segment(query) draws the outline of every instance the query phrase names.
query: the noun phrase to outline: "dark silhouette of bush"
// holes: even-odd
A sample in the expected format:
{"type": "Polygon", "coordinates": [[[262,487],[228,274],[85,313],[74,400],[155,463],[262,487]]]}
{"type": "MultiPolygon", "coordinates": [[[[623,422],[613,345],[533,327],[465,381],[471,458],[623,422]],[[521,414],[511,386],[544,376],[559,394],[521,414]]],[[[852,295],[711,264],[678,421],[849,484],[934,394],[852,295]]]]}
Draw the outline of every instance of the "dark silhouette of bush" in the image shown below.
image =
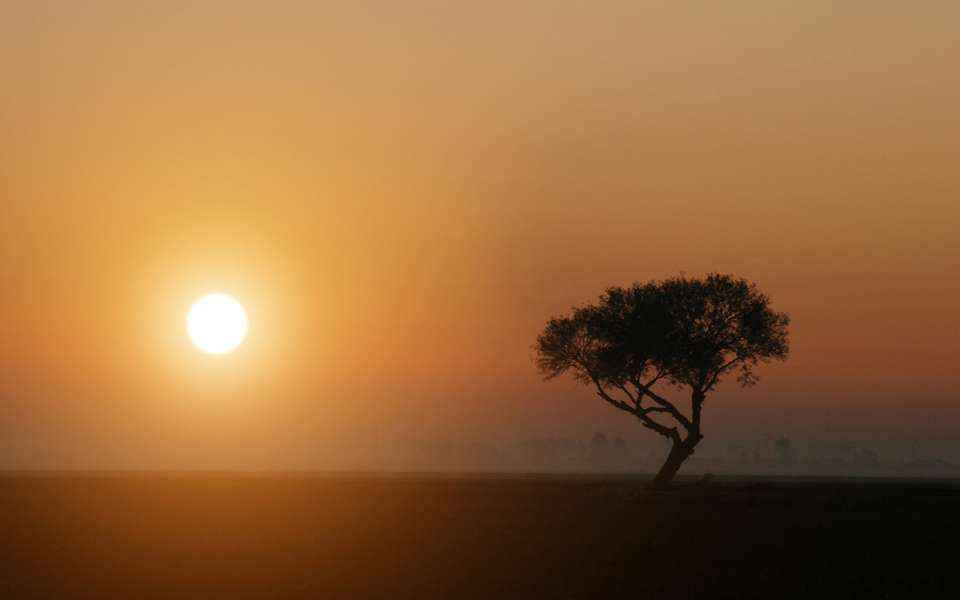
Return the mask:
{"type": "Polygon", "coordinates": [[[746,279],[713,273],[701,279],[679,277],[621,288],[611,286],[595,304],[574,308],[572,314],[551,319],[536,341],[536,363],[547,380],[569,371],[577,381],[595,387],[598,396],[613,406],[635,416],[643,426],[669,439],[672,444],[668,457],[653,482],[657,486],[668,484],[702,438],[701,413],[706,398],[727,374],[735,374],[741,386],[757,383],[756,367],[763,362],[786,359],[788,352],[787,330],[789,316],[772,310],[768,298],[746,279]],[[678,387],[690,392],[690,412],[686,414],[654,388],[659,385],[678,387]]]}

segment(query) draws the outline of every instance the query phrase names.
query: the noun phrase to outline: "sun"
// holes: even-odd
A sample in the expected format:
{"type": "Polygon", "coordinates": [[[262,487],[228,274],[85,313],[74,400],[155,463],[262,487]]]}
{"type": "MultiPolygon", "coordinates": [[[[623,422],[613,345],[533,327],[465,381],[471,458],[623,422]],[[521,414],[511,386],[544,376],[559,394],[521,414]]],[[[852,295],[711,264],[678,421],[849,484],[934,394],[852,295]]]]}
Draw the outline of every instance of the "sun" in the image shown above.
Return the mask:
{"type": "Polygon", "coordinates": [[[223,293],[212,293],[203,296],[193,303],[187,315],[187,332],[194,345],[202,351],[213,354],[223,354],[235,350],[243,341],[247,333],[248,324],[246,312],[243,307],[235,298],[223,293]]]}

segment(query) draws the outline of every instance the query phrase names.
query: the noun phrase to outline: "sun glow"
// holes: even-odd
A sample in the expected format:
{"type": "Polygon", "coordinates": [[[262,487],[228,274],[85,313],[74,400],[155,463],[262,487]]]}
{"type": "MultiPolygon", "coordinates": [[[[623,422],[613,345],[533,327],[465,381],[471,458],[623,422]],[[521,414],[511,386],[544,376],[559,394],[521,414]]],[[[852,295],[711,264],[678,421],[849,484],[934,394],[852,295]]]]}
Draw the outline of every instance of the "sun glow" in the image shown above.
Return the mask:
{"type": "Polygon", "coordinates": [[[220,293],[212,293],[199,298],[191,307],[187,316],[187,332],[194,345],[202,351],[213,354],[221,354],[233,351],[241,344],[246,336],[248,324],[246,312],[241,304],[233,297],[220,293]]]}

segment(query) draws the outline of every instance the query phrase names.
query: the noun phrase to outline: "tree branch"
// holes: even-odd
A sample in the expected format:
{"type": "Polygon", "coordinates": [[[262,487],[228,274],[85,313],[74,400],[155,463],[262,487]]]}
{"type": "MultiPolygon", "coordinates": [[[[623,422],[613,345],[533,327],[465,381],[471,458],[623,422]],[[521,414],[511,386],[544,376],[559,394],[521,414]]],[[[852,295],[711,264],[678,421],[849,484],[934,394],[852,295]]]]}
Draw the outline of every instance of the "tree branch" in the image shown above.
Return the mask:
{"type": "Polygon", "coordinates": [[[612,397],[604,389],[597,378],[590,374],[590,376],[597,389],[598,396],[615,407],[626,412],[636,415],[638,414],[637,409],[622,401],[612,397]]]}
{"type": "Polygon", "coordinates": [[[639,392],[639,397],[646,395],[659,405],[663,409],[656,412],[664,412],[671,415],[679,424],[689,431],[692,426],[692,422],[669,401],[651,390],[650,387],[667,374],[661,371],[652,379],[648,383],[644,384],[637,379],[632,382],[637,388],[639,392]]]}
{"type": "Polygon", "coordinates": [[[719,377],[731,367],[742,359],[738,356],[720,366],[715,372],[708,384],[704,388],[704,392],[711,390],[719,382],[719,377]]]}
{"type": "MultiPolygon", "coordinates": [[[[598,396],[610,404],[619,409],[637,416],[642,425],[672,440],[678,444],[681,440],[679,433],[675,427],[671,428],[660,423],[651,418],[648,413],[653,412],[670,412],[669,409],[662,407],[650,407],[648,410],[640,409],[638,404],[636,408],[632,407],[627,403],[610,396],[596,377],[590,374],[592,381],[596,387],[598,396]]],[[[633,396],[627,392],[628,396],[633,400],[633,396]]]]}
{"type": "Polygon", "coordinates": [[[625,395],[629,398],[636,408],[638,410],[640,410],[642,395],[639,395],[635,397],[632,395],[625,385],[617,385],[616,387],[624,392],[625,395]]]}
{"type": "Polygon", "coordinates": [[[662,424],[654,420],[645,413],[647,412],[637,413],[642,425],[670,439],[676,443],[678,443],[682,441],[679,433],[675,427],[669,428],[662,424]]]}

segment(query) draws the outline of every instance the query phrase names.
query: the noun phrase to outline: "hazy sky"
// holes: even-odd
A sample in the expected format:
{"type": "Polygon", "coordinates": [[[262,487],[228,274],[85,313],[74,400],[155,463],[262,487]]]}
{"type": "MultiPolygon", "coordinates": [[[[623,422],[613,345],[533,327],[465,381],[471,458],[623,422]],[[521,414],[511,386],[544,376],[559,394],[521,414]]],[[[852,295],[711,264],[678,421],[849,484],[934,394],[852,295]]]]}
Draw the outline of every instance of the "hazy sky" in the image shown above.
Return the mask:
{"type": "Polygon", "coordinates": [[[373,466],[398,443],[450,440],[502,443],[551,435],[589,436],[598,429],[643,439],[651,434],[568,381],[540,382],[529,349],[546,318],[597,296],[606,286],[684,273],[729,272],[755,280],[792,319],[792,358],[762,370],[759,386],[742,392],[730,381],[705,407],[705,451],[762,434],[960,458],[960,369],[960,4],[949,1],[535,2],[77,1],[7,0],[0,4],[0,459],[3,466],[373,466]],[[237,353],[216,359],[197,353],[184,334],[184,315],[192,299],[213,288],[235,294],[251,313],[251,335],[237,353]]]}

